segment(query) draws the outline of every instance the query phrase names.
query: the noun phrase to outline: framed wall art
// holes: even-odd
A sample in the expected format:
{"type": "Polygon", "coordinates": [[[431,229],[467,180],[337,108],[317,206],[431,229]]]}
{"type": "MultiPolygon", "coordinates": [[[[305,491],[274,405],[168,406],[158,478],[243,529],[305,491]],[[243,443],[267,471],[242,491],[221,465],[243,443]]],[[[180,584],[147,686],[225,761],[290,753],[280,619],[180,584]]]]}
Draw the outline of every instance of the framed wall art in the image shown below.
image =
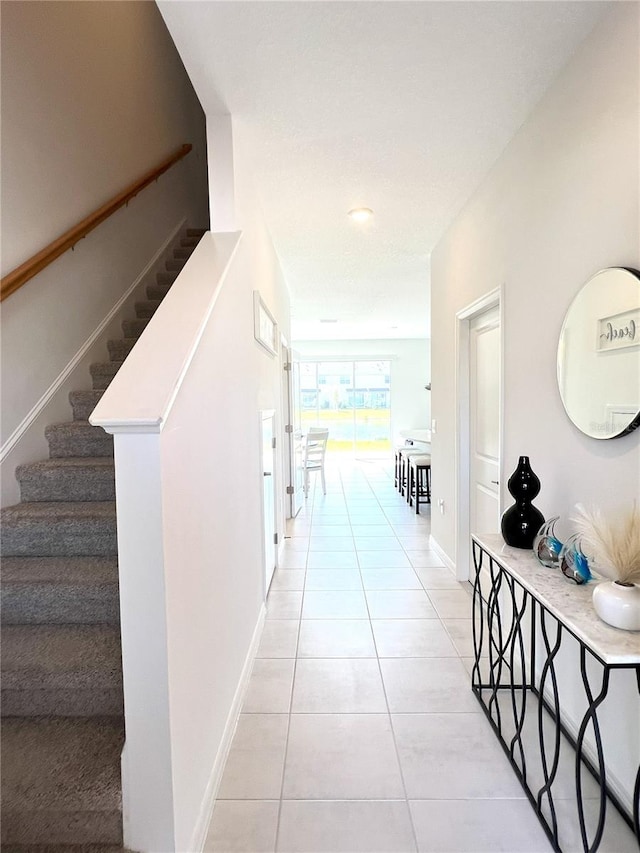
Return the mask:
{"type": "Polygon", "coordinates": [[[259,290],[253,291],[254,303],[254,337],[259,344],[272,355],[276,355],[278,342],[277,333],[277,325],[275,319],[260,296],[259,290]]]}

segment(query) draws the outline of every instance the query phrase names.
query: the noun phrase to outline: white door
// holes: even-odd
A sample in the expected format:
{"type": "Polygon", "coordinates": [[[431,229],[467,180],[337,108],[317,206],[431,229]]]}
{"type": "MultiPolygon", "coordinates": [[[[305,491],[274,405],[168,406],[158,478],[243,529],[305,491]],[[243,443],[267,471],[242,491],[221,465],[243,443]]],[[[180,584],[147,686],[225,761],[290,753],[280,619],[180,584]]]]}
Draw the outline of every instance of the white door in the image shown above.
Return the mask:
{"type": "MultiPolygon", "coordinates": [[[[500,321],[499,308],[496,306],[473,318],[469,325],[469,485],[470,533],[500,533],[500,493],[499,488],[500,454],[500,321]]],[[[480,580],[482,593],[485,600],[488,594],[489,579],[485,567],[480,580]]]]}
{"type": "Polygon", "coordinates": [[[261,413],[262,435],[262,455],[263,510],[264,545],[265,596],[268,591],[276,565],[276,532],[274,458],[274,411],[266,411],[261,413]]]}
{"type": "Polygon", "coordinates": [[[470,358],[469,384],[470,400],[470,532],[476,534],[500,532],[499,488],[500,362],[500,326],[499,309],[495,307],[470,320],[469,354],[470,358]]]}
{"type": "Polygon", "coordinates": [[[287,492],[290,497],[289,516],[293,518],[298,514],[304,502],[303,453],[304,443],[301,422],[300,360],[299,355],[295,350],[289,348],[286,363],[287,411],[288,423],[286,429],[288,436],[288,479],[287,492]]]}

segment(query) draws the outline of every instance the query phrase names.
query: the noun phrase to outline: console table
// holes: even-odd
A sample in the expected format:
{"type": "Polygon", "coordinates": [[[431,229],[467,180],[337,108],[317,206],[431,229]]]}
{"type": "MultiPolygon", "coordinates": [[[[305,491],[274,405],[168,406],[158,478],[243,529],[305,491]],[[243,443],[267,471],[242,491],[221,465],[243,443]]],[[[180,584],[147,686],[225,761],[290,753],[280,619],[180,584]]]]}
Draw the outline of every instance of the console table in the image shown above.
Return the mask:
{"type": "MultiPolygon", "coordinates": [[[[607,696],[612,670],[626,669],[640,692],[640,633],[621,631],[605,624],[597,617],[591,603],[593,585],[578,586],[567,580],[559,571],[541,566],[532,552],[508,547],[499,535],[472,536],[474,566],[473,591],[473,630],[474,660],[471,686],[544,828],[555,851],[562,851],[565,845],[596,852],[608,827],[607,799],[612,802],[632,832],[621,824],[626,838],[640,847],[640,766],[636,774],[630,813],[608,786],[604,744],[598,713],[607,696]],[[561,706],[559,668],[567,678],[567,663],[575,649],[576,676],[584,691],[582,718],[572,721],[561,706]],[[576,646],[563,641],[568,634],[577,642],[576,646]]],[[[637,709],[627,709],[640,729],[640,700],[637,709]]]]}

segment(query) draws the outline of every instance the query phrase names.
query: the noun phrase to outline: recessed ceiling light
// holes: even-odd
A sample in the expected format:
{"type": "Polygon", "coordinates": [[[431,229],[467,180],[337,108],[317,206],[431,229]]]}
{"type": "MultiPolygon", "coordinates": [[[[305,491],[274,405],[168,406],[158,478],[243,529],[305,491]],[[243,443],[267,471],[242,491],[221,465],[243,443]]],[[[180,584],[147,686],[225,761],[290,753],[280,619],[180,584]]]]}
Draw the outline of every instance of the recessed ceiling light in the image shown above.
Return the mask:
{"type": "Polygon", "coordinates": [[[348,214],[351,218],[358,222],[367,222],[373,215],[373,211],[369,208],[364,207],[360,208],[355,208],[349,211],[348,214]]]}
{"type": "Polygon", "coordinates": [[[339,321],[336,319],[320,319],[320,322],[323,323],[336,323],[339,321]]]}

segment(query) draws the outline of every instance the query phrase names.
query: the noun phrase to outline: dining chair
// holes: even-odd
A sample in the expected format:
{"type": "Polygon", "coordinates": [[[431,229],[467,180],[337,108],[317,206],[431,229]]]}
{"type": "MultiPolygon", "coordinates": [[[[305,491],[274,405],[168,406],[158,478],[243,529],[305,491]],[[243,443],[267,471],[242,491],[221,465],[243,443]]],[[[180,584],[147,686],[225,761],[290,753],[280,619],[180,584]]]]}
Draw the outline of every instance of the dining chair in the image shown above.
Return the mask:
{"type": "Polygon", "coordinates": [[[306,437],[303,461],[304,479],[304,490],[305,498],[308,494],[309,488],[309,473],[313,471],[320,471],[323,492],[326,496],[326,487],[324,467],[326,448],[329,433],[328,429],[311,427],[308,431],[306,437]]]}

